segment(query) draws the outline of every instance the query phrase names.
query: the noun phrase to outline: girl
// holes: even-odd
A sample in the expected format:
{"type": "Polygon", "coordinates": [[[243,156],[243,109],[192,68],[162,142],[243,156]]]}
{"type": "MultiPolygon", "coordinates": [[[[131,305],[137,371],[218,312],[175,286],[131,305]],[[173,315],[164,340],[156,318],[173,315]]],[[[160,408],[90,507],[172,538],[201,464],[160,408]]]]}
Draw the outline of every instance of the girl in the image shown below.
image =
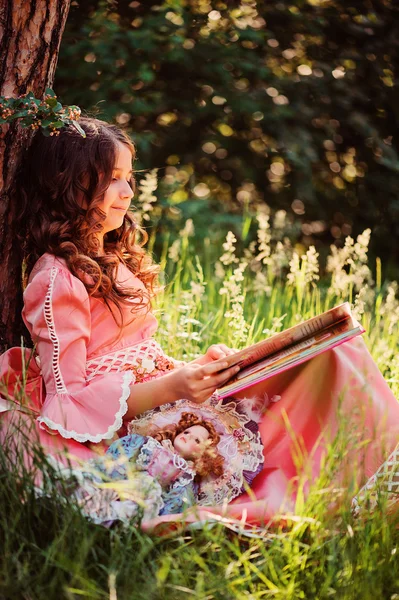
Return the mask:
{"type": "MultiPolygon", "coordinates": [[[[72,127],[66,127],[60,135],[47,138],[38,132],[27,154],[20,177],[21,218],[18,228],[26,264],[23,318],[35,348],[34,352],[14,348],[4,354],[0,365],[3,378],[3,411],[19,405],[22,365],[28,365],[28,408],[34,412],[41,444],[59,449],[67,448],[74,456],[87,457],[92,454],[89,443],[99,444],[112,439],[120,429],[123,421],[154,407],[183,397],[200,404],[237,370],[231,368],[220,374],[225,365],[221,359],[230,351],[223,345],[211,347],[202,358],[185,365],[168,358],[152,337],[158,324],[151,312],[151,299],[155,291],[157,269],[142,249],[146,237],[128,212],[133,193],[132,161],[135,155],[131,140],[116,127],[88,117],[79,121],[86,134],[85,139],[72,127]],[[137,370],[146,359],[157,365],[156,373],[149,376],[145,382],[136,383],[137,370]]],[[[4,419],[16,420],[12,410],[4,419]]]]}
{"type": "MultiPolygon", "coordinates": [[[[156,290],[156,268],[142,248],[146,238],[128,211],[134,188],[132,173],[133,146],[129,138],[116,127],[92,118],[83,118],[78,122],[87,134],[84,139],[73,126],[65,126],[59,136],[45,137],[38,131],[25,159],[19,180],[21,216],[18,228],[26,268],[23,317],[35,350],[12,348],[3,355],[0,368],[2,384],[3,435],[18,445],[19,435],[11,433],[25,421],[32,422],[26,411],[34,415],[34,425],[40,441],[50,454],[62,456],[65,449],[72,455],[82,458],[93,457],[93,445],[97,449],[120,433],[124,421],[151,409],[185,398],[196,404],[204,403],[221,385],[237,372],[237,367],[226,370],[223,358],[232,351],[222,344],[212,347],[198,360],[185,365],[167,357],[154,339],[157,322],[151,311],[151,299],[156,290]],[[22,380],[25,385],[25,395],[21,394],[22,380]]],[[[252,388],[250,393],[259,397],[281,395],[281,402],[273,404],[261,420],[260,429],[267,458],[262,472],[254,481],[250,496],[242,495],[223,511],[229,516],[258,523],[277,514],[285,498],[287,508],[292,509],[296,496],[295,481],[305,483],[318,476],[328,443],[346,420],[350,425],[351,440],[345,439],[342,457],[330,484],[335,490],[348,473],[356,473],[358,483],[371,474],[396,443],[399,432],[399,406],[361,339],[355,339],[252,388]]]]}

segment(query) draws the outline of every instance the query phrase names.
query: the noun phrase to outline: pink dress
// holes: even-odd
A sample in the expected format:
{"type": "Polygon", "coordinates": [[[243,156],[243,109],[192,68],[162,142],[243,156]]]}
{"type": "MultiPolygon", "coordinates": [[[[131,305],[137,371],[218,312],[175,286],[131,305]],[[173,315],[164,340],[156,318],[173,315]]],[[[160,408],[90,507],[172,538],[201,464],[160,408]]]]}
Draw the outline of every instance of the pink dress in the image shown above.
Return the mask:
{"type": "MultiPolygon", "coordinates": [[[[23,317],[35,344],[35,352],[13,348],[0,357],[0,378],[6,391],[0,399],[0,409],[3,413],[3,440],[9,423],[23,410],[18,393],[22,362],[28,364],[27,398],[28,408],[34,413],[36,427],[42,444],[53,455],[66,448],[72,456],[91,459],[94,449],[115,438],[122,426],[131,385],[144,379],[148,369],[150,376],[159,376],[174,365],[153,338],[158,323],[152,313],[144,311],[132,318],[129,307],[124,308],[125,324],[122,333],[103,301],[88,296],[83,283],[71,274],[63,260],[45,253],[35,265],[25,292],[23,317]]],[[[252,483],[252,495],[242,494],[226,507],[208,507],[202,516],[216,513],[250,523],[261,524],[282,511],[293,511],[298,487],[298,478],[302,478],[304,489],[318,476],[328,441],[333,439],[340,425],[346,422],[348,426],[344,439],[344,454],[330,480],[331,488],[345,483],[345,478],[355,473],[357,484],[363,484],[395,447],[399,436],[399,405],[375,364],[362,339],[357,338],[252,388],[250,392],[282,397],[280,401],[270,405],[260,424],[265,460],[263,470],[252,483]]],[[[117,276],[120,286],[143,288],[143,284],[121,263],[117,276]]],[[[158,520],[175,521],[177,515],[164,515],[158,520]]]]}
{"type": "MultiPolygon", "coordinates": [[[[53,450],[66,448],[74,457],[87,458],[94,456],[90,444],[100,444],[113,439],[122,426],[131,386],[135,380],[134,371],[122,370],[134,362],[165,355],[152,337],[157,328],[157,319],[149,312],[144,310],[133,318],[128,305],[124,309],[125,324],[122,331],[102,301],[89,296],[83,283],[71,274],[63,260],[45,253],[38,261],[32,271],[24,296],[23,318],[35,345],[35,353],[28,349],[12,348],[0,356],[0,377],[9,390],[0,401],[0,411],[6,412],[2,419],[15,420],[14,407],[19,408],[17,397],[23,362],[28,365],[27,406],[36,416],[36,426],[42,445],[53,450]]],[[[145,289],[143,284],[121,263],[117,278],[121,286],[145,289]]],[[[116,318],[121,320],[116,310],[116,318]]]]}

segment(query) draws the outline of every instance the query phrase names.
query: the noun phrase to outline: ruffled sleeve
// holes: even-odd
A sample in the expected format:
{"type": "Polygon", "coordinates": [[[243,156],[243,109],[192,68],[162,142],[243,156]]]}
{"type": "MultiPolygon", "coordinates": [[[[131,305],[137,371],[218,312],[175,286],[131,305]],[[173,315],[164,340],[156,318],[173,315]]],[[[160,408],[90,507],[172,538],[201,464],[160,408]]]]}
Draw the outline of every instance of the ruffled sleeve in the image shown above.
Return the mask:
{"type": "Polygon", "coordinates": [[[46,391],[45,399],[37,420],[42,428],[56,432],[65,438],[72,438],[80,442],[99,442],[105,439],[111,439],[122,424],[122,419],[128,408],[127,402],[134,377],[131,371],[107,373],[103,375],[99,375],[87,382],[86,373],[87,346],[90,339],[91,328],[90,302],[85,286],[65,268],[56,265],[42,270],[35,274],[25,291],[23,316],[36,348],[39,359],[46,391]]]}

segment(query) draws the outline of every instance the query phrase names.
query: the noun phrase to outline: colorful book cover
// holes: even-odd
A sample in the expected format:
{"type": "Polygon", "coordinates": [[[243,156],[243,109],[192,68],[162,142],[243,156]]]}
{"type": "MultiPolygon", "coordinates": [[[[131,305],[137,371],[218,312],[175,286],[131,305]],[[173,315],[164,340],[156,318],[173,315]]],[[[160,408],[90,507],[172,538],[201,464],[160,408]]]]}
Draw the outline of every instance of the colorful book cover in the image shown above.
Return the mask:
{"type": "Polygon", "coordinates": [[[361,334],[366,330],[352,317],[349,303],[345,303],[318,316],[258,343],[229,357],[231,364],[238,364],[242,367],[241,371],[218,391],[218,395],[223,398],[249,387],[272,376],[298,365],[361,334]]]}

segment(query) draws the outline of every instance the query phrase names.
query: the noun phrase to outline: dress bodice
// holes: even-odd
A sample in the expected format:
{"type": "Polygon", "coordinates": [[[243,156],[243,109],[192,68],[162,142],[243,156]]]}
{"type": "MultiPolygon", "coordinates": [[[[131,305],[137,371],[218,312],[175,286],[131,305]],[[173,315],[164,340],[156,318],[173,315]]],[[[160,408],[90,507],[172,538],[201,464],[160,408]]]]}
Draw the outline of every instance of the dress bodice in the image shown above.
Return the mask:
{"type": "MultiPolygon", "coordinates": [[[[19,402],[21,382],[26,377],[29,408],[36,414],[39,427],[54,434],[59,434],[65,439],[96,443],[112,438],[121,429],[134,383],[157,377],[175,366],[175,361],[165,356],[159,345],[152,337],[157,328],[157,321],[148,306],[131,312],[138,298],[132,297],[121,304],[123,324],[121,328],[121,316],[116,306],[111,313],[103,300],[89,295],[83,282],[71,273],[64,260],[50,254],[44,254],[36,263],[31,273],[24,295],[23,319],[31,335],[35,350],[12,348],[1,357],[0,378],[6,378],[8,390],[7,399],[0,402],[0,411],[9,410],[10,406],[19,402]],[[27,376],[21,376],[25,368],[27,376]]],[[[144,290],[146,286],[120,262],[116,276],[117,283],[124,288],[144,290]]]]}
{"type": "MultiPolygon", "coordinates": [[[[138,300],[132,299],[123,304],[121,306],[123,321],[123,329],[119,325],[121,318],[118,310],[114,308],[112,313],[101,298],[96,298],[88,295],[82,282],[71,274],[64,259],[46,253],[36,263],[31,273],[28,284],[24,293],[24,307],[22,315],[29,332],[34,336],[30,316],[42,298],[37,292],[36,278],[42,278],[44,273],[56,268],[63,277],[72,278],[73,284],[71,289],[78,288],[79,292],[78,301],[88,304],[90,316],[90,334],[87,341],[87,361],[135,345],[153,336],[157,329],[157,320],[150,310],[143,309],[132,314],[131,309],[138,300]]],[[[141,280],[134,276],[124,264],[120,262],[116,276],[117,283],[123,288],[146,290],[141,280]]],[[[69,305],[65,305],[63,311],[63,318],[68,321],[74,319],[75,299],[71,297],[69,305]]],[[[47,294],[48,290],[43,289],[43,297],[47,294]]]]}

